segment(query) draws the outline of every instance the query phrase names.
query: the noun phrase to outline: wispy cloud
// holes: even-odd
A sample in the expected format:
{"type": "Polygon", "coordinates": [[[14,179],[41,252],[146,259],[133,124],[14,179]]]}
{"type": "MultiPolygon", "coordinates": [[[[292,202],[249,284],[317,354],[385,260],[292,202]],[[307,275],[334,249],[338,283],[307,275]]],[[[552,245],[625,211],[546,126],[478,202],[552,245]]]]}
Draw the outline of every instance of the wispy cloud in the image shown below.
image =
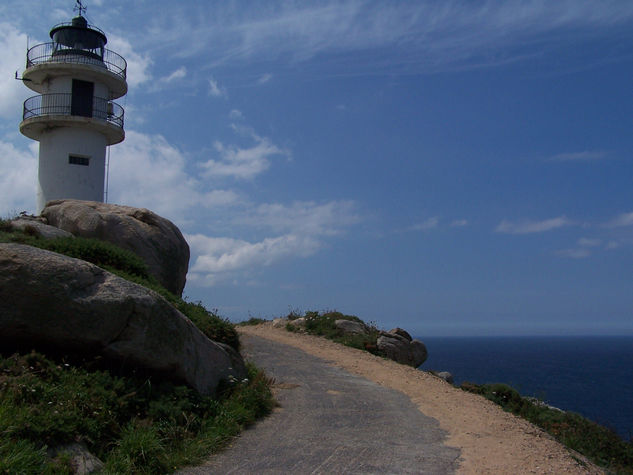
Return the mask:
{"type": "Polygon", "coordinates": [[[345,2],[326,1],[316,2],[277,2],[245,9],[238,9],[218,4],[197,10],[199,17],[195,23],[190,21],[185,10],[176,5],[163,12],[163,18],[155,20],[152,27],[158,34],[149,36],[157,39],[149,46],[172,50],[178,56],[196,56],[209,44],[215,45],[210,65],[244,61],[267,61],[286,58],[293,62],[306,60],[328,54],[358,53],[371,49],[377,52],[394,47],[400,54],[374,54],[370,61],[358,54],[341,62],[352,72],[370,68],[373,72],[406,71],[424,72],[485,65],[503,64],[535,55],[539,57],[564,45],[571,46],[584,39],[611,32],[614,27],[630,25],[633,20],[633,6],[628,2],[605,0],[597,9],[593,0],[564,0],[553,2],[538,0],[521,0],[473,2],[453,0],[441,2],[384,2],[368,0],[352,0],[345,2]]]}
{"type": "Polygon", "coordinates": [[[503,220],[495,229],[496,232],[510,234],[526,234],[546,232],[549,231],[574,224],[574,223],[565,217],[560,217],[539,221],[532,221],[526,220],[513,222],[511,221],[503,220]]]}
{"type": "Polygon", "coordinates": [[[127,81],[130,87],[133,88],[152,79],[152,75],[150,69],[153,63],[152,59],[148,53],[138,53],[135,47],[133,47],[129,40],[115,35],[108,35],[108,47],[125,58],[127,65],[127,81]]]}
{"type": "Polygon", "coordinates": [[[580,152],[574,152],[562,153],[552,156],[547,159],[550,161],[567,162],[576,161],[595,161],[604,159],[608,157],[607,152],[603,151],[582,151],[580,152]]]}
{"type": "Polygon", "coordinates": [[[576,259],[581,259],[586,258],[591,256],[591,253],[589,249],[580,247],[580,248],[567,249],[556,251],[556,255],[567,258],[576,259]]]}
{"type": "Polygon", "coordinates": [[[37,154],[38,146],[37,142],[31,142],[31,146],[26,150],[17,149],[13,144],[0,141],[0,178],[0,219],[17,212],[26,211],[32,214],[35,210],[37,173],[37,154]]]}
{"type": "Polygon", "coordinates": [[[189,279],[200,285],[211,286],[223,281],[232,280],[238,277],[250,276],[262,267],[269,266],[281,260],[293,257],[307,257],[315,253],[321,246],[320,242],[312,237],[290,234],[264,239],[258,242],[250,242],[233,238],[211,237],[200,234],[185,235],[195,259],[188,275],[189,279]]]}
{"type": "Polygon", "coordinates": [[[439,218],[435,217],[431,217],[421,222],[413,225],[408,229],[415,231],[425,231],[434,229],[438,227],[439,222],[439,218]]]}
{"type": "Polygon", "coordinates": [[[182,223],[190,219],[194,209],[201,208],[210,209],[232,205],[239,201],[239,195],[231,190],[209,189],[207,184],[186,172],[186,157],[184,153],[173,146],[161,135],[149,135],[127,130],[125,141],[112,150],[110,168],[110,184],[109,201],[128,204],[132,206],[147,207],[177,222],[182,223]]]}
{"type": "Polygon", "coordinates": [[[239,135],[247,135],[254,144],[249,146],[226,145],[219,141],[214,142],[214,149],[220,157],[210,159],[200,165],[206,177],[230,177],[245,180],[250,180],[270,168],[270,158],[274,156],[291,156],[290,152],[272,143],[270,139],[260,136],[249,128],[233,124],[233,128],[239,135]]]}
{"type": "Polygon", "coordinates": [[[288,205],[278,203],[258,205],[247,213],[234,219],[234,223],[262,229],[273,230],[277,232],[290,232],[313,236],[332,236],[340,233],[349,227],[360,222],[361,218],[356,209],[356,204],[352,201],[331,201],[323,203],[318,203],[311,201],[298,201],[288,205]]]}
{"type": "Polygon", "coordinates": [[[270,73],[267,73],[263,75],[257,80],[258,85],[259,84],[264,84],[270,81],[273,77],[274,76],[270,73]]]}
{"type": "Polygon", "coordinates": [[[0,50],[3,52],[0,55],[0,117],[14,117],[21,112],[21,104],[29,94],[36,94],[27,89],[21,82],[14,79],[15,70],[21,69],[17,74],[21,74],[24,64],[25,49],[27,42],[27,36],[8,23],[0,22],[0,50]]]}
{"type": "Polygon", "coordinates": [[[458,220],[453,220],[450,225],[452,227],[463,227],[468,226],[469,222],[467,219],[456,219],[458,220]]]}
{"type": "Polygon", "coordinates": [[[177,69],[167,76],[163,78],[161,78],[162,81],[166,83],[170,83],[177,80],[185,78],[187,74],[187,69],[183,66],[177,69]]]}
{"type": "Polygon", "coordinates": [[[609,221],[607,224],[608,227],[618,227],[633,226],[633,212],[629,212],[627,213],[623,213],[609,221]]]}
{"type": "Polygon", "coordinates": [[[226,90],[220,86],[216,80],[212,77],[208,79],[208,86],[209,84],[208,94],[213,97],[226,97],[226,90]]]}

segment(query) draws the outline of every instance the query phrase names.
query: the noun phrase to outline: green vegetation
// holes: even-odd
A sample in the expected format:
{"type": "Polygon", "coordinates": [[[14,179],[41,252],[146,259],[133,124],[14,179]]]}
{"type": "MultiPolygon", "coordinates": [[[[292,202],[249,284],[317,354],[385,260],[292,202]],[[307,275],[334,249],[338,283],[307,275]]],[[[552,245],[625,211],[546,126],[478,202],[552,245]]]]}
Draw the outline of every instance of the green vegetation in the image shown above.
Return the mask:
{"type": "Polygon", "coordinates": [[[584,455],[598,465],[605,468],[613,473],[633,474],[633,441],[625,442],[613,431],[572,412],[565,412],[548,406],[531,398],[522,397],[515,389],[504,384],[491,384],[479,385],[465,382],[460,386],[464,390],[479,394],[498,404],[505,410],[523,418],[542,428],[566,446],[584,455]]]}
{"type": "Polygon", "coordinates": [[[64,358],[54,360],[33,352],[26,355],[14,355],[0,358],[0,432],[3,436],[0,445],[0,473],[68,473],[68,458],[62,455],[50,461],[45,449],[80,441],[106,464],[106,471],[112,473],[165,473],[187,464],[195,463],[219,448],[242,429],[271,410],[273,402],[266,376],[250,365],[248,379],[225,390],[219,399],[204,397],[186,386],[176,386],[168,382],[158,382],[135,375],[115,375],[110,372],[92,368],[97,365],[93,359],[80,365],[66,363],[64,358]]]}
{"type": "MultiPolygon", "coordinates": [[[[380,354],[377,348],[377,339],[379,335],[379,331],[374,324],[367,324],[356,316],[343,314],[337,311],[327,311],[322,313],[315,311],[308,311],[304,313],[305,323],[305,331],[310,334],[322,336],[344,345],[368,351],[374,354],[380,354]],[[335,320],[349,320],[364,324],[368,330],[368,334],[347,334],[336,327],[335,320]]],[[[291,311],[286,317],[290,322],[302,316],[297,311],[291,311]]],[[[290,323],[285,327],[290,331],[299,331],[296,326],[290,323]]]]}
{"type": "Polygon", "coordinates": [[[248,319],[248,320],[240,322],[235,325],[240,326],[252,326],[262,324],[266,322],[268,321],[266,320],[261,318],[253,317],[252,317],[248,319]]]}
{"type": "MultiPolygon", "coordinates": [[[[0,473],[37,473],[60,474],[71,473],[69,454],[61,452],[52,460],[46,450],[73,442],[80,442],[105,463],[105,473],[167,473],[185,465],[196,463],[220,448],[243,428],[269,412],[273,405],[269,379],[253,366],[248,366],[248,378],[243,381],[225,385],[217,399],[200,396],[194,389],[146,377],[139,372],[117,373],[99,358],[87,360],[73,355],[47,355],[34,352],[0,356],[0,473]]],[[[16,242],[54,251],[91,262],[120,276],[158,292],[185,315],[209,337],[239,349],[238,335],[232,324],[198,303],[187,302],[164,289],[148,273],[145,264],[136,255],[99,240],[76,238],[39,239],[31,232],[14,232],[5,220],[0,220],[0,242],[16,242]]]]}

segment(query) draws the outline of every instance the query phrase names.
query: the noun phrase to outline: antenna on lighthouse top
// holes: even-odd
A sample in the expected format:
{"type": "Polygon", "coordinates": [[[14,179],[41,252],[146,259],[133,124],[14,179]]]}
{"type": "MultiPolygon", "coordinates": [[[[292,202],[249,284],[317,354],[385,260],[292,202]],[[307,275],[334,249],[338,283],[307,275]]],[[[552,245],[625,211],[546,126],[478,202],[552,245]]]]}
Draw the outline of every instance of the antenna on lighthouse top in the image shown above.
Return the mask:
{"type": "Polygon", "coordinates": [[[77,11],[79,12],[79,16],[83,16],[83,15],[87,9],[87,7],[83,6],[82,0],[76,0],[76,4],[74,8],[73,7],[73,11],[77,11]]]}

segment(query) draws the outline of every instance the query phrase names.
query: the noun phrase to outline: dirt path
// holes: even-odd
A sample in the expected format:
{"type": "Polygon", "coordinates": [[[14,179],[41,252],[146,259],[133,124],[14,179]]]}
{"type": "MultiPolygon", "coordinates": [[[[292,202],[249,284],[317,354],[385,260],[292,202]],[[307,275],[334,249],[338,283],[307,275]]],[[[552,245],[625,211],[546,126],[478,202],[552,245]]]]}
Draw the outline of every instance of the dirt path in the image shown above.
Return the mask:
{"type": "Polygon", "coordinates": [[[505,412],[491,402],[479,396],[464,392],[427,373],[374,356],[366,352],[345,347],[325,339],[308,335],[291,333],[283,329],[275,329],[269,322],[263,325],[239,328],[242,334],[257,336],[298,348],[309,354],[325,360],[337,367],[375,382],[382,386],[404,393],[417,407],[421,413],[438,421],[441,428],[449,434],[446,444],[461,450],[461,463],[458,471],[465,474],[476,473],[508,474],[549,473],[554,474],[577,473],[604,473],[577,454],[572,453],[541,430],[526,421],[505,412]]]}
{"type": "Polygon", "coordinates": [[[223,452],[214,456],[205,465],[183,470],[179,475],[226,474],[328,474],[334,473],[359,474],[454,474],[459,462],[460,450],[444,445],[447,433],[440,429],[437,421],[422,414],[410,400],[401,392],[382,386],[330,364],[295,347],[251,335],[242,335],[243,353],[275,379],[275,394],[280,406],[273,414],[242,434],[223,452]]]}

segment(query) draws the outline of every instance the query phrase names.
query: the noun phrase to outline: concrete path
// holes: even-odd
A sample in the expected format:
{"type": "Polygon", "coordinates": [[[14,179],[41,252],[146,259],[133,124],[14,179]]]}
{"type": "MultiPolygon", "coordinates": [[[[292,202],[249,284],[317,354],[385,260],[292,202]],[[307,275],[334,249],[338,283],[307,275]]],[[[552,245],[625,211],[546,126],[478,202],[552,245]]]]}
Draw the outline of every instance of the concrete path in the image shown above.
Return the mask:
{"type": "Polygon", "coordinates": [[[295,348],[253,336],[242,335],[245,357],[256,363],[275,379],[280,407],[270,416],[243,433],[226,450],[212,458],[205,465],[180,471],[181,474],[316,474],[344,473],[359,474],[411,473],[443,474],[456,472],[460,450],[442,445],[445,434],[434,419],[424,416],[405,395],[349,373],[295,348]]]}

